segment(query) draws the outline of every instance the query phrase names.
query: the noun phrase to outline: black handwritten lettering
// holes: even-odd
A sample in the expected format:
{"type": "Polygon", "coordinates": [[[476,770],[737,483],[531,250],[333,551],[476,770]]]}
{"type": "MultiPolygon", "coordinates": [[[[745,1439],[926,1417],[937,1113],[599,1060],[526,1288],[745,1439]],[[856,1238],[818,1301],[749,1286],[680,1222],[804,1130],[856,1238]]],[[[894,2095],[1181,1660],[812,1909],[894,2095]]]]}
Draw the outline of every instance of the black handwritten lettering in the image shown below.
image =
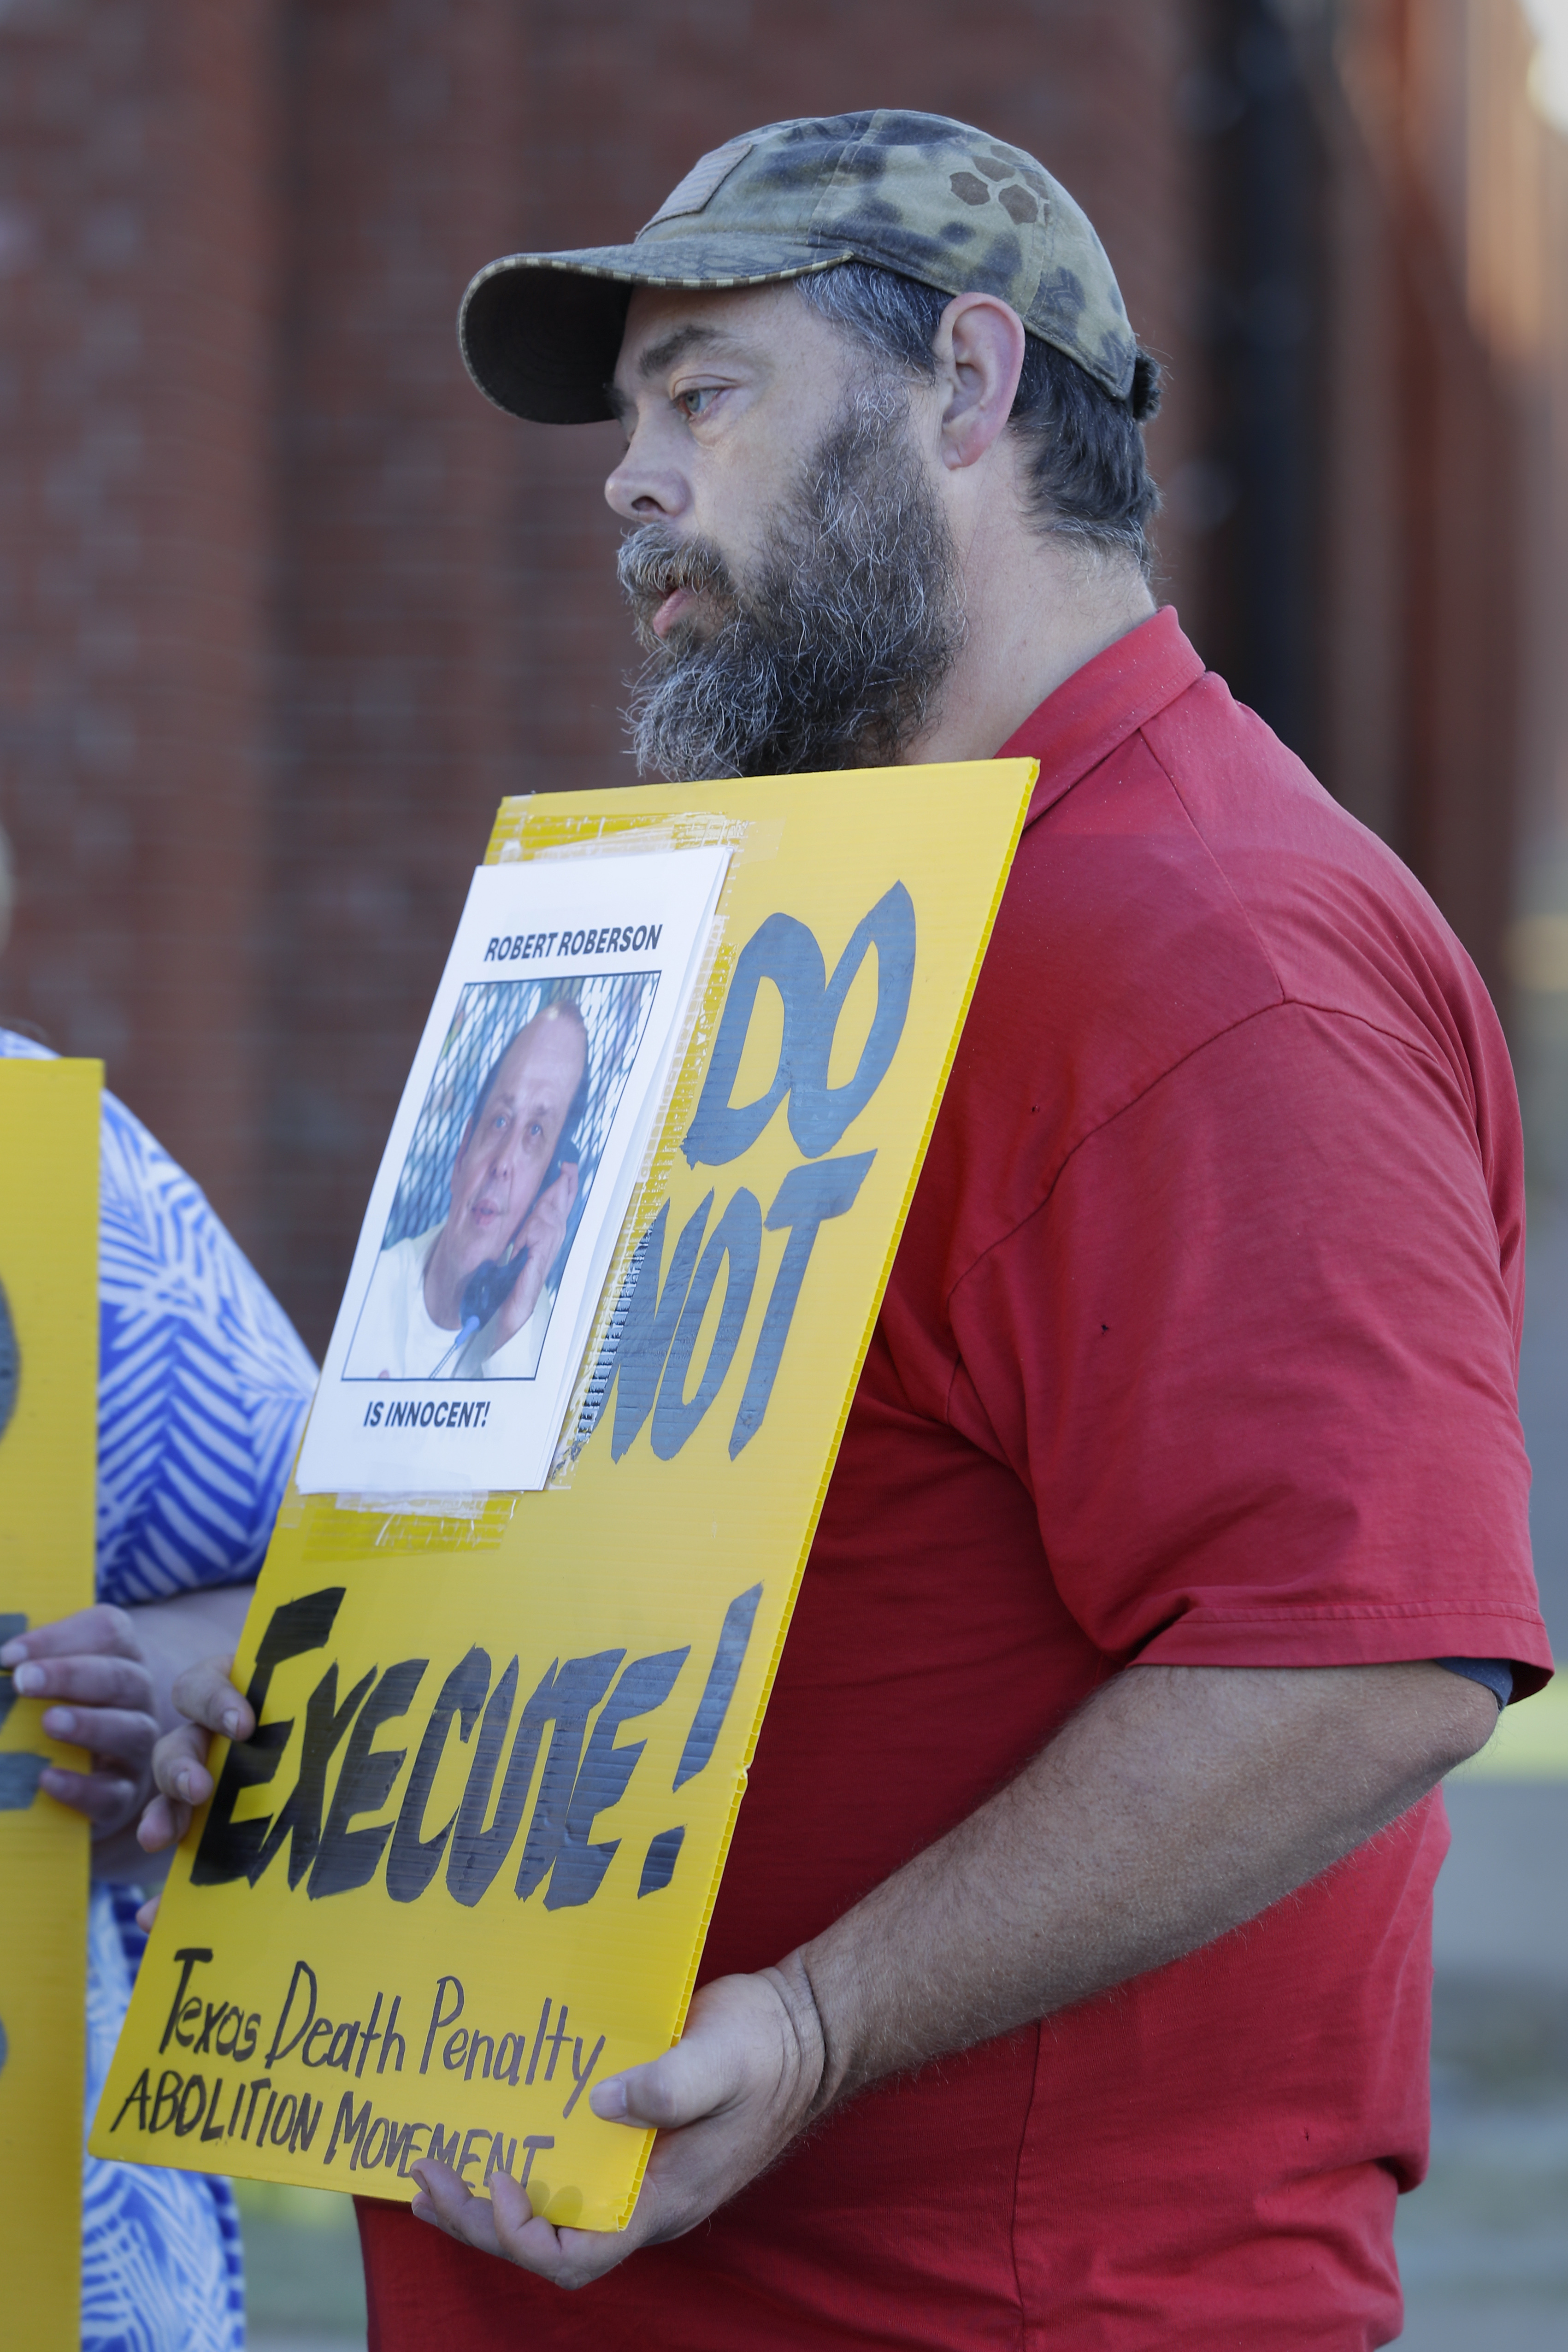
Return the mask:
{"type": "Polygon", "coordinates": [[[121,2106],[110,2128],[111,2133],[117,2131],[128,2110],[134,2105],[138,2109],[138,2126],[144,2132],[147,2128],[148,2103],[152,2095],[149,2068],[144,2066],[121,2106]]]}
{"type": "Polygon", "coordinates": [[[563,2112],[563,2119],[569,2118],[583,2092],[586,2087],[605,2047],[605,2037],[601,2034],[584,2067],[582,2061],[583,2042],[579,2038],[574,2042],[572,2062],[574,2087],[565,2103],[563,2112]]]}
{"type": "Polygon", "coordinates": [[[661,1378],[649,1436],[654,1453],[662,1460],[673,1459],[694,1433],[724,1381],[738,1347],[754,1287],[762,1247],[762,1212],[754,1193],[742,1187],[731,1200],[704,1250],[681,1312],[661,1378]],[[694,1394],[689,1400],[683,1392],[690,1357],[722,1263],[726,1263],[725,1293],[710,1353],[694,1394]]]}
{"type": "Polygon", "coordinates": [[[289,2054],[306,2037],[317,2018],[319,1990],[316,1974],[308,1962],[300,1958],[295,1963],[285,2001],[263,2066],[268,2069],[281,2058],[289,2054]],[[288,2041],[283,2039],[302,1979],[308,1986],[308,2005],[304,2018],[288,2041]]]}
{"type": "Polygon", "coordinates": [[[298,1886],[315,1860],[320,1843],[327,1772],[331,1759],[344,1738],[374,1678],[374,1669],[368,1670],[339,1706],[337,1702],[338,1669],[334,1662],[308,1699],[299,1775],[294,1790],[275,1819],[248,1873],[252,1885],[259,1879],[286,1842],[291,1843],[287,1876],[290,1890],[298,1886]]]}
{"type": "Polygon", "coordinates": [[[351,2023],[339,2024],[334,2030],[326,2055],[326,2065],[347,2074],[351,2071],[355,2045],[360,2032],[360,2021],[356,2019],[351,2023]]]}
{"type": "Polygon", "coordinates": [[[366,1885],[374,1874],[395,1824],[391,1822],[357,1831],[349,1826],[355,1817],[383,1805],[406,1757],[406,1749],[375,1750],[371,1747],[376,1729],[405,1714],[428,1666],[428,1659],[410,1659],[390,1667],[363,1704],[351,1735],[307,1890],[311,1900],[366,1885]]]}
{"type": "Polygon", "coordinates": [[[916,954],[915,914],[907,888],[896,883],[857,926],[829,981],[816,937],[803,923],[780,912],[768,918],[741,950],[698,1108],[682,1147],[689,1165],[725,1165],[752,1147],[787,1095],[790,1131],[805,1157],[815,1159],[832,1150],[877,1090],[891,1064],[906,1024],[916,954]],[[778,1062],[768,1089],[750,1104],[736,1107],[731,1100],[760,987],[771,980],[784,1002],[784,1026],[778,1062]],[[852,983],[873,946],[878,955],[878,993],[873,1019],[855,1072],[842,1087],[830,1087],[827,1081],[835,1033],[852,983]]]}
{"type": "MultiPolygon", "coordinates": [[[[510,1852],[525,1807],[545,1724],[552,1725],[550,1742],[519,1872],[518,1893],[531,1893],[553,1862],[591,1713],[601,1701],[626,1653],[615,1649],[551,1666],[529,1700],[519,1721],[493,1820],[489,1828],[483,1826],[495,1765],[481,1729],[447,1864],[447,1885],[457,1900],[470,1907],[479,1901],[510,1852]]],[[[516,1677],[516,1661],[510,1666],[506,1706],[509,1713],[516,1677]]]]}
{"type": "Polygon", "coordinates": [[[356,2168],[357,2161],[373,2113],[373,2103],[367,2096],[362,2109],[356,2112],[353,2091],[346,2091],[342,2095],[327,2151],[322,2159],[324,2167],[332,2165],[341,2146],[348,2150],[351,2170],[356,2168]]]}
{"type": "Polygon", "coordinates": [[[728,1449],[732,1460],[760,1430],[769,1402],[806,1270],[822,1223],[846,1214],[852,1206],[876,1154],[868,1152],[796,1168],[785,1177],[765,1219],[769,1230],[788,1229],[789,1235],[764,1314],[752,1360],[728,1449]]]}
{"type": "Polygon", "coordinates": [[[552,2003],[552,1997],[545,1997],[525,2079],[526,2085],[530,2087],[533,2084],[549,2022],[552,2003]]]}
{"type": "Polygon", "coordinates": [[[280,1663],[325,1646],[346,1591],[339,1586],[304,1596],[275,1609],[264,1633],[246,1695],[258,1724],[250,1740],[230,1746],[190,1873],[194,1885],[220,1885],[249,1874],[270,1825],[268,1816],[236,1823],[233,1810],[244,1790],[271,1781],[292,1728],[292,1718],[266,1724],[262,1718],[273,1673],[280,1663]]]}
{"type": "Polygon", "coordinates": [[[509,2031],[502,2034],[496,2050],[492,2076],[497,2082],[504,2080],[512,2087],[517,2087],[520,2069],[527,2048],[527,2036],[509,2031]]]}
{"type": "Polygon", "coordinates": [[[269,2077],[265,2075],[253,2081],[249,2086],[250,2095],[247,2107],[244,2126],[240,2136],[243,2141],[248,2141],[258,2103],[263,2092],[271,2092],[272,2088],[269,2077]]]}
{"type": "Polygon", "coordinates": [[[430,2021],[418,2071],[422,2076],[427,2072],[431,2050],[437,2032],[453,2024],[462,2013],[465,2002],[464,1990],[460,1980],[455,1977],[443,1975],[437,1980],[430,2021]],[[449,1988],[456,1995],[456,2004],[448,2012],[443,2008],[444,1997],[449,1988]]]}
{"type": "MultiPolygon", "coordinates": [[[[173,1956],[181,1965],[181,1973],[159,2046],[159,2055],[166,2051],[171,2037],[188,2047],[188,2038],[178,2031],[183,2010],[187,2009],[186,1994],[191,1974],[196,1965],[212,1962],[213,1949],[206,1948],[181,1948],[173,1956]]],[[[202,2005],[198,2000],[195,2005],[198,2015],[202,2005]]]]}
{"type": "Polygon", "coordinates": [[[447,1674],[421,1741],[386,1860],[386,1886],[393,1900],[407,1903],[423,1893],[438,1868],[458,1815],[454,1814],[434,1838],[424,1838],[424,1813],[453,1719],[458,1720],[462,1742],[468,1743],[489,1685],[492,1662],[486,1652],[476,1646],[447,1674]]]}
{"type": "Polygon", "coordinates": [[[311,2146],[323,2111],[323,2101],[319,2098],[312,2103],[308,2094],[301,2094],[298,2112],[289,2143],[291,2153],[308,2152],[311,2146]]]}
{"type": "Polygon", "coordinates": [[[759,1582],[735,1597],[727,1608],[713,1658],[671,1786],[676,1791],[705,1768],[711,1757],[731,1699],[748,1644],[763,1586],[759,1582]]]}
{"type": "Polygon", "coordinates": [[[488,1831],[484,1822],[514,1703],[519,1674],[519,1659],[515,1656],[508,1663],[489,1699],[458,1814],[447,1869],[447,1886],[459,1901],[477,1901],[500,1867],[516,1832],[517,1818],[507,1824],[507,1796],[505,1783],[496,1822],[488,1831]]]}
{"type": "Polygon", "coordinates": [[[545,1896],[546,1909],[577,1906],[592,1900],[620,1843],[617,1838],[595,1844],[591,1842],[595,1818],[619,1803],[646,1741],[616,1746],[616,1735],[622,1724],[662,1706],[689,1652],[683,1647],[638,1659],[626,1666],[598,1716],[574,1784],[559,1852],[545,1896]]]}
{"type": "Polygon", "coordinates": [[[402,2034],[395,2030],[400,2006],[400,1996],[394,1997],[376,2068],[377,2075],[384,2073],[395,2044],[397,2053],[393,2071],[400,2074],[406,2052],[406,2043],[402,2034]]]}
{"type": "Polygon", "coordinates": [[[668,1275],[661,1276],[668,1202],[664,1202],[638,1245],[638,1274],[627,1308],[615,1370],[616,1405],[611,1447],[612,1459],[618,1462],[632,1444],[654,1407],[675,1333],[684,1309],[714,1195],[710,1191],[688,1220],[675,1245],[668,1275]]]}

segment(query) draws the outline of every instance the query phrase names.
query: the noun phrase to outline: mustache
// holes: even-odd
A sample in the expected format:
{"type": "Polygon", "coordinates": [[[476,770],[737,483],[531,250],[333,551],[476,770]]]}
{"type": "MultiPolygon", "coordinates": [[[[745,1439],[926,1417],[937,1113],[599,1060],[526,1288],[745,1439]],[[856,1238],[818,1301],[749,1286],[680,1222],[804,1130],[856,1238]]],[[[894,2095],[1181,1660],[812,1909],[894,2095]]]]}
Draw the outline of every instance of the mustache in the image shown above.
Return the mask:
{"type": "Polygon", "coordinates": [[[707,598],[728,619],[740,609],[742,600],[734,578],[721,551],[709,541],[681,541],[668,524],[650,523],[636,529],[623,540],[617,559],[618,583],[632,609],[635,632],[643,649],[657,655],[669,651],[669,641],[654,635],[652,617],[668,595],[680,588],[707,598]]]}

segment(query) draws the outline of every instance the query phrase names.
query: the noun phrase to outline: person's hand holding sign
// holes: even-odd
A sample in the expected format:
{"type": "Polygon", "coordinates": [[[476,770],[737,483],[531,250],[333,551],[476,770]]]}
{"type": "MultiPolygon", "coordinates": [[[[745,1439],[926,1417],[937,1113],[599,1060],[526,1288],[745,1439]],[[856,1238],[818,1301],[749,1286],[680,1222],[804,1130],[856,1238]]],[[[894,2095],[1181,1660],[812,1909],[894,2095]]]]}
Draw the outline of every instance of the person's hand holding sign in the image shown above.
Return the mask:
{"type": "MultiPolygon", "coordinates": [[[[49,1737],[88,1750],[90,1769],[86,1773],[51,1765],[39,1782],[48,1795],[87,1817],[92,1830],[92,1875],[100,1880],[134,1882],[147,1878],[147,1853],[156,1849],[132,1833],[154,1789],[154,1756],[161,1728],[177,1722],[184,1668],[216,1638],[238,1631],[250,1589],[232,1586],[129,1610],[100,1604],[25,1632],[0,1650],[0,1664],[12,1669],[16,1694],[47,1702],[41,1725],[49,1737]]],[[[175,1741],[192,1737],[188,1724],[171,1735],[175,1741]]],[[[245,1705],[231,1690],[229,1706],[245,1705]]]]}
{"type": "Polygon", "coordinates": [[[95,1606],[21,1633],[0,1649],[0,1665],[11,1669],[16,1695],[46,1702],[41,1727],[51,1738],[89,1750],[89,1769],[84,1772],[50,1764],[41,1775],[40,1785],[49,1796],[86,1816],[91,1827],[96,1875],[113,1874],[102,1866],[108,1847],[136,1817],[148,1798],[152,1750],[158,1733],[155,1685],[128,1612],[115,1607],[95,1606]]]}
{"type": "Polygon", "coordinates": [[[659,2058],[598,2084],[589,2103],[602,2119],[658,2131],[637,2207],[624,2231],[564,2229],[532,2216],[526,2190],[498,2173],[476,2197],[450,2169],[424,2159],[409,2168],[423,2188],[412,2211],[465,2244],[504,2257],[567,2288],[590,2284],[644,2245],[680,2237],[768,2168],[806,2125],[868,2085],[1047,2017],[1212,1941],[1308,1881],[1396,1818],[1447,1769],[1484,1742],[1497,1716],[1492,1695],[1428,1662],[1358,1667],[1274,1670],[1132,1667],[1106,1686],[1005,1789],[774,1969],[716,1979],[696,1994],[681,2042],[659,2058]],[[1320,1759],[1330,1752],[1344,1760],[1343,1777],[1325,1785],[1320,1759]]]}
{"type": "MultiPolygon", "coordinates": [[[[197,1808],[212,1795],[215,1782],[206,1762],[212,1735],[218,1734],[237,1741],[247,1738],[256,1727],[253,1710],[229,1679],[234,1662],[232,1654],[210,1656],[186,1667],[173,1685],[172,1700],[181,1720],[152,1748],[151,1773],[155,1791],[142,1814],[137,1832],[138,1843],[145,1854],[159,1854],[183,1839],[197,1808]]],[[[149,1926],[157,1906],[153,1904],[139,1916],[144,1927],[149,1926]]]]}
{"type": "Polygon", "coordinates": [[[809,1979],[798,1953],[775,1969],[716,1979],[696,1992],[682,2038],[666,2055],[597,2085],[588,2098],[602,2119],[658,2132],[631,2221],[621,2232],[557,2227],[533,2213],[527,2191],[508,2175],[491,2172],[487,2197],[475,2195],[447,2168],[426,2159],[410,2168],[422,2188],[412,2212],[460,2242],[537,2273],[566,2289],[588,2284],[645,2245],[680,2237],[774,2162],[810,2119],[822,2092],[827,2053],[809,1979]]]}

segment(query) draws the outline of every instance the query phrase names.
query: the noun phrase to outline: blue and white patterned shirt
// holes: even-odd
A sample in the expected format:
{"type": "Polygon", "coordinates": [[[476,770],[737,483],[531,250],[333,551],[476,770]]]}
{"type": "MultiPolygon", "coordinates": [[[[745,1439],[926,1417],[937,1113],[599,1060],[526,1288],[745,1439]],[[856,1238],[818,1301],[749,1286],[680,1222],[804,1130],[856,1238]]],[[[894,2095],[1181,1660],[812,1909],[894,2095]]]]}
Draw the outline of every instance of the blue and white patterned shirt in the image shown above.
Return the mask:
{"type": "MultiPolygon", "coordinates": [[[[287,1318],[216,1217],[197,1187],[116,1097],[105,1094],[101,1111],[100,1335],[97,1587],[99,1600],[127,1606],[250,1580],[258,1572],[288,1476],[316,1371],[287,1318]]],[[[243,2352],[244,2317],[239,2231],[232,2193],[226,2180],[84,2159],[83,2352],[243,2352]]],[[[92,2116],[124,2013],[141,1944],[131,1891],[94,1885],[89,1916],[87,2113],[92,2116]]],[[[0,1030],[0,1056],[48,1057],[32,1042],[0,1030]]]]}

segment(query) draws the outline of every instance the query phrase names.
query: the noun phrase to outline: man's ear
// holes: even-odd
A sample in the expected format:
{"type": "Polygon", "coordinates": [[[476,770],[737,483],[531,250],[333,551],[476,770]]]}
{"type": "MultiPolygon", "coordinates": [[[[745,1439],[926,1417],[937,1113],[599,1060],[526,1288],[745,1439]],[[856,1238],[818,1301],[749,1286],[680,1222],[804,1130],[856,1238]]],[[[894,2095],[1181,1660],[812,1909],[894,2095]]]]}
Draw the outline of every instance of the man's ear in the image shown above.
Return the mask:
{"type": "Polygon", "coordinates": [[[939,380],[947,393],[941,430],[942,464],[955,469],[974,464],[994,446],[1010,416],[1026,352],[1025,329],[1017,313],[997,297],[972,291],[954,299],[943,312],[933,344],[939,380]]]}

